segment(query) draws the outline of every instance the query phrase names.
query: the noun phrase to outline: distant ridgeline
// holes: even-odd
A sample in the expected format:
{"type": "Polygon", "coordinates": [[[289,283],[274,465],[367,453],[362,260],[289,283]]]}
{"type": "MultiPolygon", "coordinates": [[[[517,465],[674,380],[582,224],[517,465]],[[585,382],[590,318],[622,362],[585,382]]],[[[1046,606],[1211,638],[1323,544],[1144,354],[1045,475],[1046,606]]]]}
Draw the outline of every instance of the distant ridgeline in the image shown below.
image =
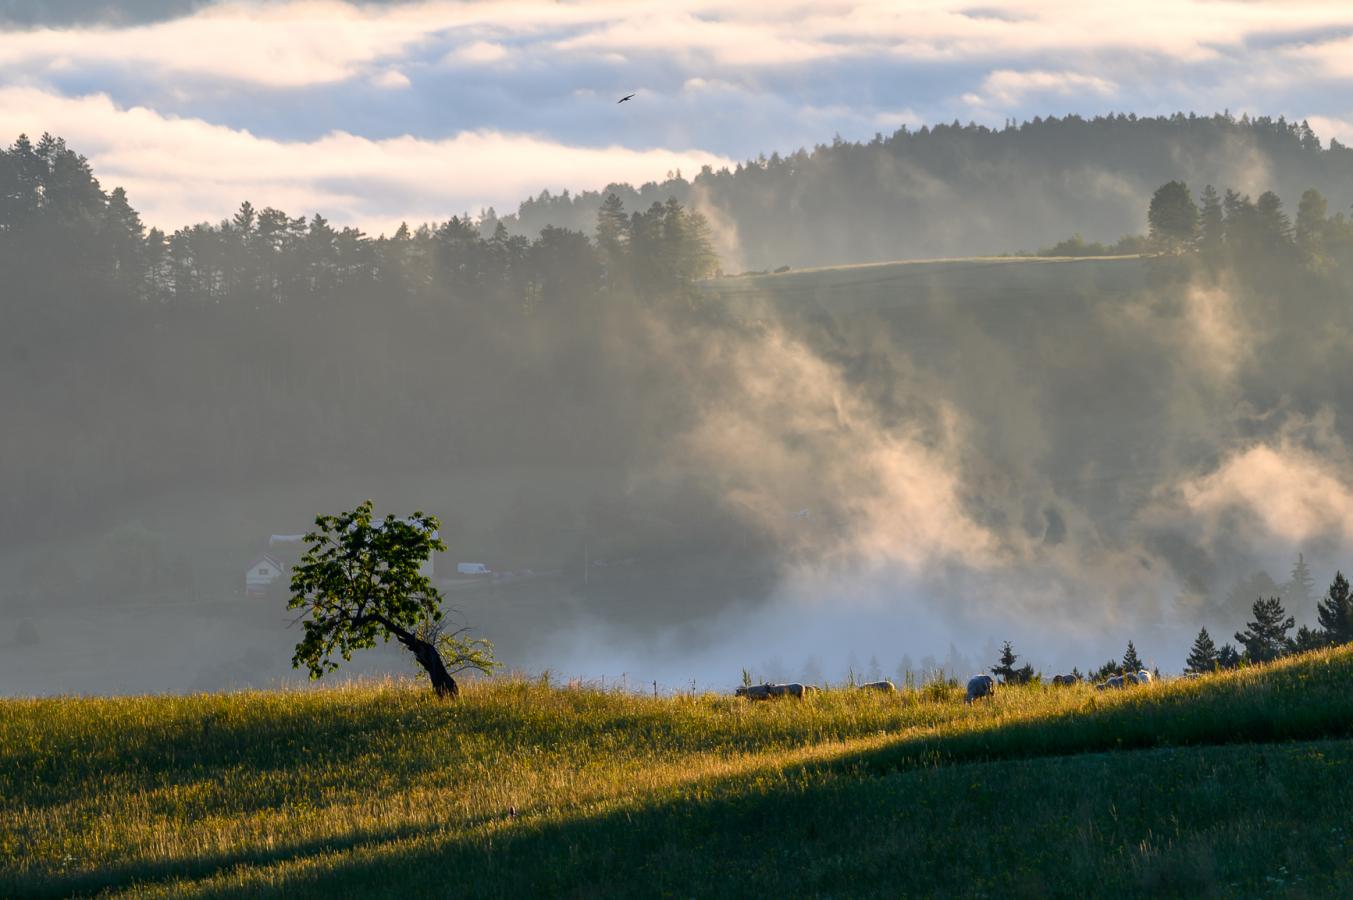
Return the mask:
{"type": "Polygon", "coordinates": [[[866,144],[841,141],[739,164],[733,171],[706,168],[689,181],[679,176],[637,187],[618,184],[574,195],[542,193],[500,219],[489,209],[487,228],[504,221],[512,233],[534,235],[547,226],[589,229],[604,196],[611,192],[632,209],[672,197],[707,214],[716,225],[716,245],[727,269],[766,269],[902,259],[996,254],[1051,245],[1076,230],[1090,242],[1111,242],[1144,229],[1144,198],[1163,182],[1178,179],[1200,188],[1209,183],[1256,195],[1269,189],[1292,202],[1308,187],[1321,191],[1340,209],[1353,202],[1353,151],[1331,139],[1326,150],[1307,124],[1278,119],[1177,114],[1159,119],[1116,114],[1092,119],[1051,117],[997,129],[956,123],[879,135],[866,144]]]}

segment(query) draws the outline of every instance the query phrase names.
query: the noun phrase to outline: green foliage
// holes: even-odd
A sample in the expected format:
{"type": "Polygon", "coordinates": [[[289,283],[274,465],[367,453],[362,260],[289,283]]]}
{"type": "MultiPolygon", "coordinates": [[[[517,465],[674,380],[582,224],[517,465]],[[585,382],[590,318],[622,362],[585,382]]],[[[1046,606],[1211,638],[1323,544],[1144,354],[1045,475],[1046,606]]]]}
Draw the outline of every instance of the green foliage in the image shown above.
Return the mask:
{"type": "Polygon", "coordinates": [[[1137,672],[1143,669],[1144,665],[1142,661],[1139,657],[1132,641],[1129,640],[1127,646],[1121,665],[1124,672],[1137,672]]]}
{"type": "Polygon", "coordinates": [[[473,670],[485,675],[491,675],[503,665],[495,659],[493,643],[487,639],[471,637],[467,625],[451,631],[446,630],[446,618],[420,621],[414,632],[417,638],[428,643],[436,649],[450,675],[454,675],[473,670]]]}
{"type": "Polygon", "coordinates": [[[1252,610],[1254,619],[1248,623],[1246,631],[1235,633],[1235,639],[1245,647],[1245,658],[1252,662],[1261,663],[1273,661],[1283,655],[1290,648],[1287,634],[1295,625],[1294,618],[1286,615],[1279,598],[1272,597],[1266,600],[1260,599],[1255,601],[1252,610]]]}
{"type": "Polygon", "coordinates": [[[1121,673],[1122,670],[1118,661],[1110,659],[1091,672],[1089,679],[1094,682],[1101,682],[1108,678],[1121,673]]]}
{"type": "Polygon", "coordinates": [[[1241,667],[1244,660],[1239,651],[1231,644],[1228,642],[1222,645],[1218,651],[1218,664],[1221,669],[1226,670],[1232,670],[1241,667]]]}
{"type": "Polygon", "coordinates": [[[1188,655],[1184,672],[1196,674],[1206,674],[1212,672],[1218,668],[1219,662],[1217,649],[1205,626],[1200,631],[1188,655]]]}
{"type": "Polygon", "coordinates": [[[993,674],[1000,678],[1003,684],[1027,684],[1033,679],[1035,674],[1031,665],[1027,664],[1021,667],[1015,667],[1015,663],[1019,657],[1013,651],[1011,642],[1005,640],[998,664],[990,669],[993,674]]]}
{"type": "Polygon", "coordinates": [[[1299,653],[1312,651],[1327,646],[1329,642],[1323,633],[1310,628],[1303,624],[1298,630],[1291,644],[1292,651],[1299,653]]]}
{"type": "Polygon", "coordinates": [[[374,646],[376,641],[411,635],[417,628],[428,628],[442,620],[441,595],[420,569],[434,551],[446,550],[437,533],[437,518],[417,512],[405,520],[388,514],[382,523],[373,522],[372,503],[368,499],[352,511],[315,519],[315,530],[304,536],[309,548],[292,573],[289,609],[302,611],[304,634],[293,655],[293,667],[306,667],[313,679],[339,667],[335,654],[348,661],[354,650],[374,646]]]}
{"type": "Polygon", "coordinates": [[[1317,609],[1318,621],[1327,641],[1334,644],[1342,644],[1353,641],[1353,594],[1350,590],[1349,582],[1341,573],[1337,572],[1325,596],[1319,603],[1317,609]]]}
{"type": "Polygon", "coordinates": [[[1170,181],[1156,190],[1149,204],[1148,217],[1150,237],[1158,246],[1171,252],[1179,252],[1192,246],[1197,237],[1200,216],[1187,185],[1181,181],[1170,181]]]}

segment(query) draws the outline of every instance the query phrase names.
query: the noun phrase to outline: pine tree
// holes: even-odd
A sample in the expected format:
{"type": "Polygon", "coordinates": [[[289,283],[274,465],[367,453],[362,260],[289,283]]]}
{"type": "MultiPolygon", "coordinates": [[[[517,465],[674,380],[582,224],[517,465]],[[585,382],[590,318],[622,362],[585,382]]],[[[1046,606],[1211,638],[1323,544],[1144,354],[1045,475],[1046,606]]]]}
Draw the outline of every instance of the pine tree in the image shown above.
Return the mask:
{"type": "Polygon", "coordinates": [[[1235,639],[1245,646],[1245,655],[1250,661],[1260,663],[1272,661],[1283,655],[1291,647],[1286,633],[1295,626],[1294,617],[1287,616],[1279,598],[1272,597],[1267,600],[1262,599],[1256,600],[1252,608],[1254,620],[1247,623],[1247,631],[1235,633],[1235,639]]]}
{"type": "Polygon", "coordinates": [[[989,669],[993,674],[1001,678],[1002,683],[1009,684],[1015,683],[1020,671],[1014,666],[1019,657],[1013,651],[1011,641],[1005,641],[997,665],[989,669]]]}
{"type": "Polygon", "coordinates": [[[1319,603],[1317,608],[1318,620],[1327,642],[1338,645],[1353,641],[1353,596],[1350,596],[1350,584],[1340,571],[1336,575],[1325,596],[1319,603]]]}
{"type": "Polygon", "coordinates": [[[1228,642],[1223,644],[1218,651],[1218,666],[1224,670],[1229,670],[1238,668],[1241,664],[1243,660],[1241,655],[1233,645],[1228,642]]]}
{"type": "Polygon", "coordinates": [[[1299,553],[1297,561],[1293,565],[1289,582],[1284,588],[1284,595],[1292,602],[1299,607],[1303,607],[1314,599],[1314,591],[1315,583],[1308,566],[1304,560],[1304,554],[1299,553]]]}
{"type": "Polygon", "coordinates": [[[1124,672],[1137,672],[1143,669],[1144,665],[1140,659],[1135,649],[1133,642],[1129,640],[1122,662],[1122,668],[1124,672]]]}
{"type": "Polygon", "coordinates": [[[1216,647],[1205,626],[1200,631],[1186,660],[1185,672],[1189,673],[1202,674],[1214,671],[1218,666],[1219,661],[1216,647]]]}
{"type": "Polygon", "coordinates": [[[1291,647],[1294,652],[1306,652],[1326,646],[1327,641],[1323,633],[1312,629],[1305,625],[1302,625],[1291,643],[1291,647]]]}
{"type": "Polygon", "coordinates": [[[1121,673],[1120,666],[1117,660],[1110,659],[1090,674],[1090,680],[1098,682],[1121,673]]]}

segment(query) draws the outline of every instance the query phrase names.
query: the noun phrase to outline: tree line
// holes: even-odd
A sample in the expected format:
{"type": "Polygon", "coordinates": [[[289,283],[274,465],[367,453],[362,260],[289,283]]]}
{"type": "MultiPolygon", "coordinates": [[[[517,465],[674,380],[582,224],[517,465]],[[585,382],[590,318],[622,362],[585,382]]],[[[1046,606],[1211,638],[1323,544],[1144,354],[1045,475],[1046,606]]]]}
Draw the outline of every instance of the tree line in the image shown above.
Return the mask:
{"type": "MultiPolygon", "coordinates": [[[[1288,655],[1353,643],[1353,590],[1342,572],[1337,572],[1325,594],[1317,602],[1317,628],[1302,625],[1293,633],[1295,618],[1287,613],[1280,597],[1258,598],[1251,608],[1252,617],[1243,630],[1234,633],[1235,644],[1224,642],[1219,647],[1205,626],[1201,628],[1190,649],[1183,667],[1184,674],[1200,675],[1272,662],[1288,655]]],[[[998,659],[989,671],[1007,684],[1025,684],[1041,679],[1031,664],[1017,665],[1019,658],[1010,641],[1005,641],[998,659]]],[[[1084,675],[1075,667],[1070,674],[1078,680],[1084,677],[1097,682],[1112,676],[1142,670],[1147,667],[1130,639],[1121,660],[1109,660],[1084,675]]],[[[1293,577],[1309,580],[1309,572],[1303,559],[1299,559],[1293,577]]]]}
{"type": "Polygon", "coordinates": [[[213,491],[325,472],[428,471],[459,464],[548,461],[599,464],[626,458],[648,435],[634,423],[664,416],[676,423],[689,399],[649,373],[652,359],[616,350],[642,340],[641,316],[656,310],[673,321],[701,317],[698,282],[718,267],[705,218],[673,198],[630,212],[617,197],[603,203],[590,232],[548,227],[532,240],[458,216],[372,238],[360,230],[244,202],[230,219],[164,231],[145,225],[123,189],[104,190],[85,158],[52,134],[33,141],[22,135],[0,154],[0,302],[6,326],[0,333],[0,398],[10,418],[0,443],[0,538],[35,539],[60,531],[73,513],[91,525],[120,521],[119,505],[186,486],[213,491]],[[642,401],[627,386],[638,381],[651,385],[642,401]]]}
{"type": "Polygon", "coordinates": [[[640,185],[612,184],[599,191],[539,193],[508,215],[487,209],[483,218],[487,234],[502,220],[513,233],[534,235],[546,226],[589,228],[597,206],[611,193],[635,209],[671,196],[714,213],[730,234],[726,265],[760,271],[786,264],[800,266],[1009,252],[1013,234],[1034,248],[1058,241],[1069,221],[1091,237],[1133,234],[1140,230],[1140,207],[1124,197],[1143,196],[1173,177],[1195,184],[1243,184],[1258,162],[1271,176],[1276,194],[1293,198],[1310,186],[1330,197],[1353,199],[1353,151],[1336,140],[1323,143],[1308,123],[1281,117],[1177,114],[1155,118],[1132,115],[1040,117],[996,127],[957,122],[907,127],[863,141],[834,140],[784,153],[774,152],[718,169],[707,167],[690,177],[674,171],[665,179],[640,185]]]}

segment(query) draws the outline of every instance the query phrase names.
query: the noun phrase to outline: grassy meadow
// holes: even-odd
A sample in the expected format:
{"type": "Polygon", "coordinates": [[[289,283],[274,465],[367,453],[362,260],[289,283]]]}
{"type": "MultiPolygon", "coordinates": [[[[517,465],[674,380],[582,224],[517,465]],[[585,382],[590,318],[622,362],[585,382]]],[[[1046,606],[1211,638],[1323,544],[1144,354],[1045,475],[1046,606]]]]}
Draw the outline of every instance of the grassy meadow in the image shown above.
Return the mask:
{"type": "Polygon", "coordinates": [[[0,701],[0,896],[506,896],[1185,896],[1329,896],[1353,882],[1353,650],[1334,650],[1290,658],[1275,665],[1111,693],[1033,685],[967,707],[959,689],[937,684],[891,696],[832,689],[807,700],[754,703],[712,694],[657,698],[511,678],[470,685],[459,702],[439,702],[420,684],[392,682],[328,690],[100,699],[0,701]]]}

